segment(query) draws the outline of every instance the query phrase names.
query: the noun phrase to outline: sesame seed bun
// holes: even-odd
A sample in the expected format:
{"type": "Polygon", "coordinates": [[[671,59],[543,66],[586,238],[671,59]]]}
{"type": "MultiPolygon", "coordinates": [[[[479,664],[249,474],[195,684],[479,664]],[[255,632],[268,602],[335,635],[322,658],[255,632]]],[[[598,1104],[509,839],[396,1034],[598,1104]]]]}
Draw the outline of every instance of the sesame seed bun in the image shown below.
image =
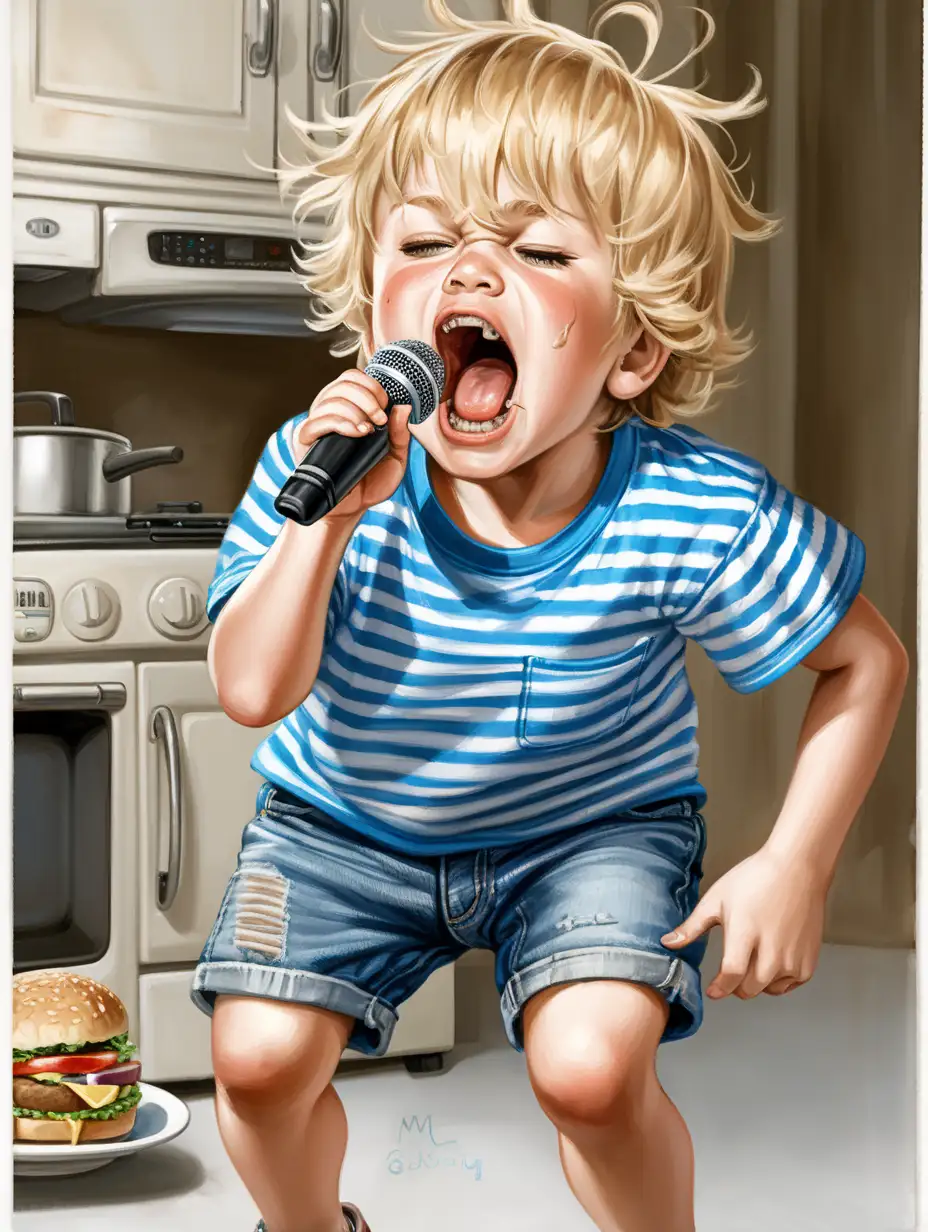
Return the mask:
{"type": "MultiPolygon", "coordinates": [[[[20,1141],[59,1142],[71,1144],[72,1139],[70,1123],[62,1119],[14,1117],[14,1123],[13,1139],[20,1141]]],[[[133,1107],[117,1117],[105,1120],[84,1119],[77,1145],[95,1141],[117,1139],[128,1135],[134,1127],[137,1109],[133,1107]]]]}
{"type": "Polygon", "coordinates": [[[57,970],[42,970],[16,975],[13,980],[12,1048],[27,1051],[52,1046],[102,1042],[128,1031],[128,1019],[125,1006],[111,990],[91,978],[57,970]]]}

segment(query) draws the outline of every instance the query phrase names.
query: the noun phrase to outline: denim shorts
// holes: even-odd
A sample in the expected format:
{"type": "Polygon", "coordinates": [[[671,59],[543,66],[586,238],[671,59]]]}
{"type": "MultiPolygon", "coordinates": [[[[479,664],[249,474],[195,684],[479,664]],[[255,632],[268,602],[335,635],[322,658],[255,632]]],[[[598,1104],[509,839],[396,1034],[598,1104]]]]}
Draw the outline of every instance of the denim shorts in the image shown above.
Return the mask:
{"type": "Polygon", "coordinates": [[[699,970],[707,946],[704,938],[677,952],[666,950],[659,939],[680,924],[696,905],[706,840],[704,820],[689,797],[645,805],[540,839],[458,855],[414,856],[397,852],[354,831],[279,788],[266,782],[258,792],[257,815],[245,828],[238,863],[195,972],[191,995],[198,1008],[211,1015],[217,994],[248,995],[321,1007],[356,1019],[347,1047],[375,1057],[387,1051],[400,1007],[436,969],[476,947],[495,952],[495,975],[507,1037],[515,1049],[522,1051],[521,1012],[528,1000],[542,989],[575,981],[617,979],[651,986],[670,1004],[663,1040],[683,1039],[697,1031],[703,1017],[699,970]]]}

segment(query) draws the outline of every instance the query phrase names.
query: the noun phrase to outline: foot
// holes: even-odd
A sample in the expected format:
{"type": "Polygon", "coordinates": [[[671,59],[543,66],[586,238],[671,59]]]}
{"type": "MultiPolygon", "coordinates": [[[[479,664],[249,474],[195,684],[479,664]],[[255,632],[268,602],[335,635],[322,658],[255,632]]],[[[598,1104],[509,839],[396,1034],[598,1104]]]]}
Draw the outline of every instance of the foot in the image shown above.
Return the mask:
{"type": "MultiPolygon", "coordinates": [[[[372,1232],[357,1207],[351,1204],[343,1204],[342,1210],[346,1220],[346,1232],[372,1232]]],[[[255,1232],[268,1232],[266,1222],[262,1218],[256,1227],[255,1232]]]]}

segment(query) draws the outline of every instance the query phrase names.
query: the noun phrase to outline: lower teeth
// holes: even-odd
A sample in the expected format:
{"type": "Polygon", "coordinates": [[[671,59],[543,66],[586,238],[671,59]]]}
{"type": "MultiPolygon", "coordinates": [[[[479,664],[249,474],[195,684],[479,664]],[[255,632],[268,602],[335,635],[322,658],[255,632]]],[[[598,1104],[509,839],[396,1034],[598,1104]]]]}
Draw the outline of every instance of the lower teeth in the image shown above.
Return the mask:
{"type": "Polygon", "coordinates": [[[448,412],[450,425],[454,430],[469,433],[488,433],[503,425],[509,413],[508,408],[489,421],[470,421],[459,416],[449,404],[448,412]]]}

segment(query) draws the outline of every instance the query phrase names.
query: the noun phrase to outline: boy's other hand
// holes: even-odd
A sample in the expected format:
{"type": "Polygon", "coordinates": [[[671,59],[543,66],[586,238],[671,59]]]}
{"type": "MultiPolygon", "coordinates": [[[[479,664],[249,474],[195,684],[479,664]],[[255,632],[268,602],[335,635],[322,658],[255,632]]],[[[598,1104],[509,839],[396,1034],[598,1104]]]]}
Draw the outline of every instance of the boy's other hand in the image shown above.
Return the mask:
{"type": "Polygon", "coordinates": [[[338,504],[326,518],[329,522],[344,518],[356,518],[367,509],[389,498],[400,484],[406,468],[410,437],[407,425],[411,407],[398,405],[387,415],[388,395],[377,381],[362,370],[350,369],[324,387],[313,402],[307,418],[300,426],[294,442],[295,461],[299,464],[317,439],[333,432],[360,439],[389,423],[389,452],[338,504]]]}
{"type": "Polygon", "coordinates": [[[688,918],[673,932],[660,939],[665,947],[674,950],[683,948],[718,924],[723,927],[724,941],[723,956],[719,971],[706,991],[715,1000],[732,994],[748,1000],[763,992],[779,996],[808,981],[816,968],[822,941],[827,885],[797,862],[787,863],[763,849],[736,866],[714,883],[688,918]]]}

